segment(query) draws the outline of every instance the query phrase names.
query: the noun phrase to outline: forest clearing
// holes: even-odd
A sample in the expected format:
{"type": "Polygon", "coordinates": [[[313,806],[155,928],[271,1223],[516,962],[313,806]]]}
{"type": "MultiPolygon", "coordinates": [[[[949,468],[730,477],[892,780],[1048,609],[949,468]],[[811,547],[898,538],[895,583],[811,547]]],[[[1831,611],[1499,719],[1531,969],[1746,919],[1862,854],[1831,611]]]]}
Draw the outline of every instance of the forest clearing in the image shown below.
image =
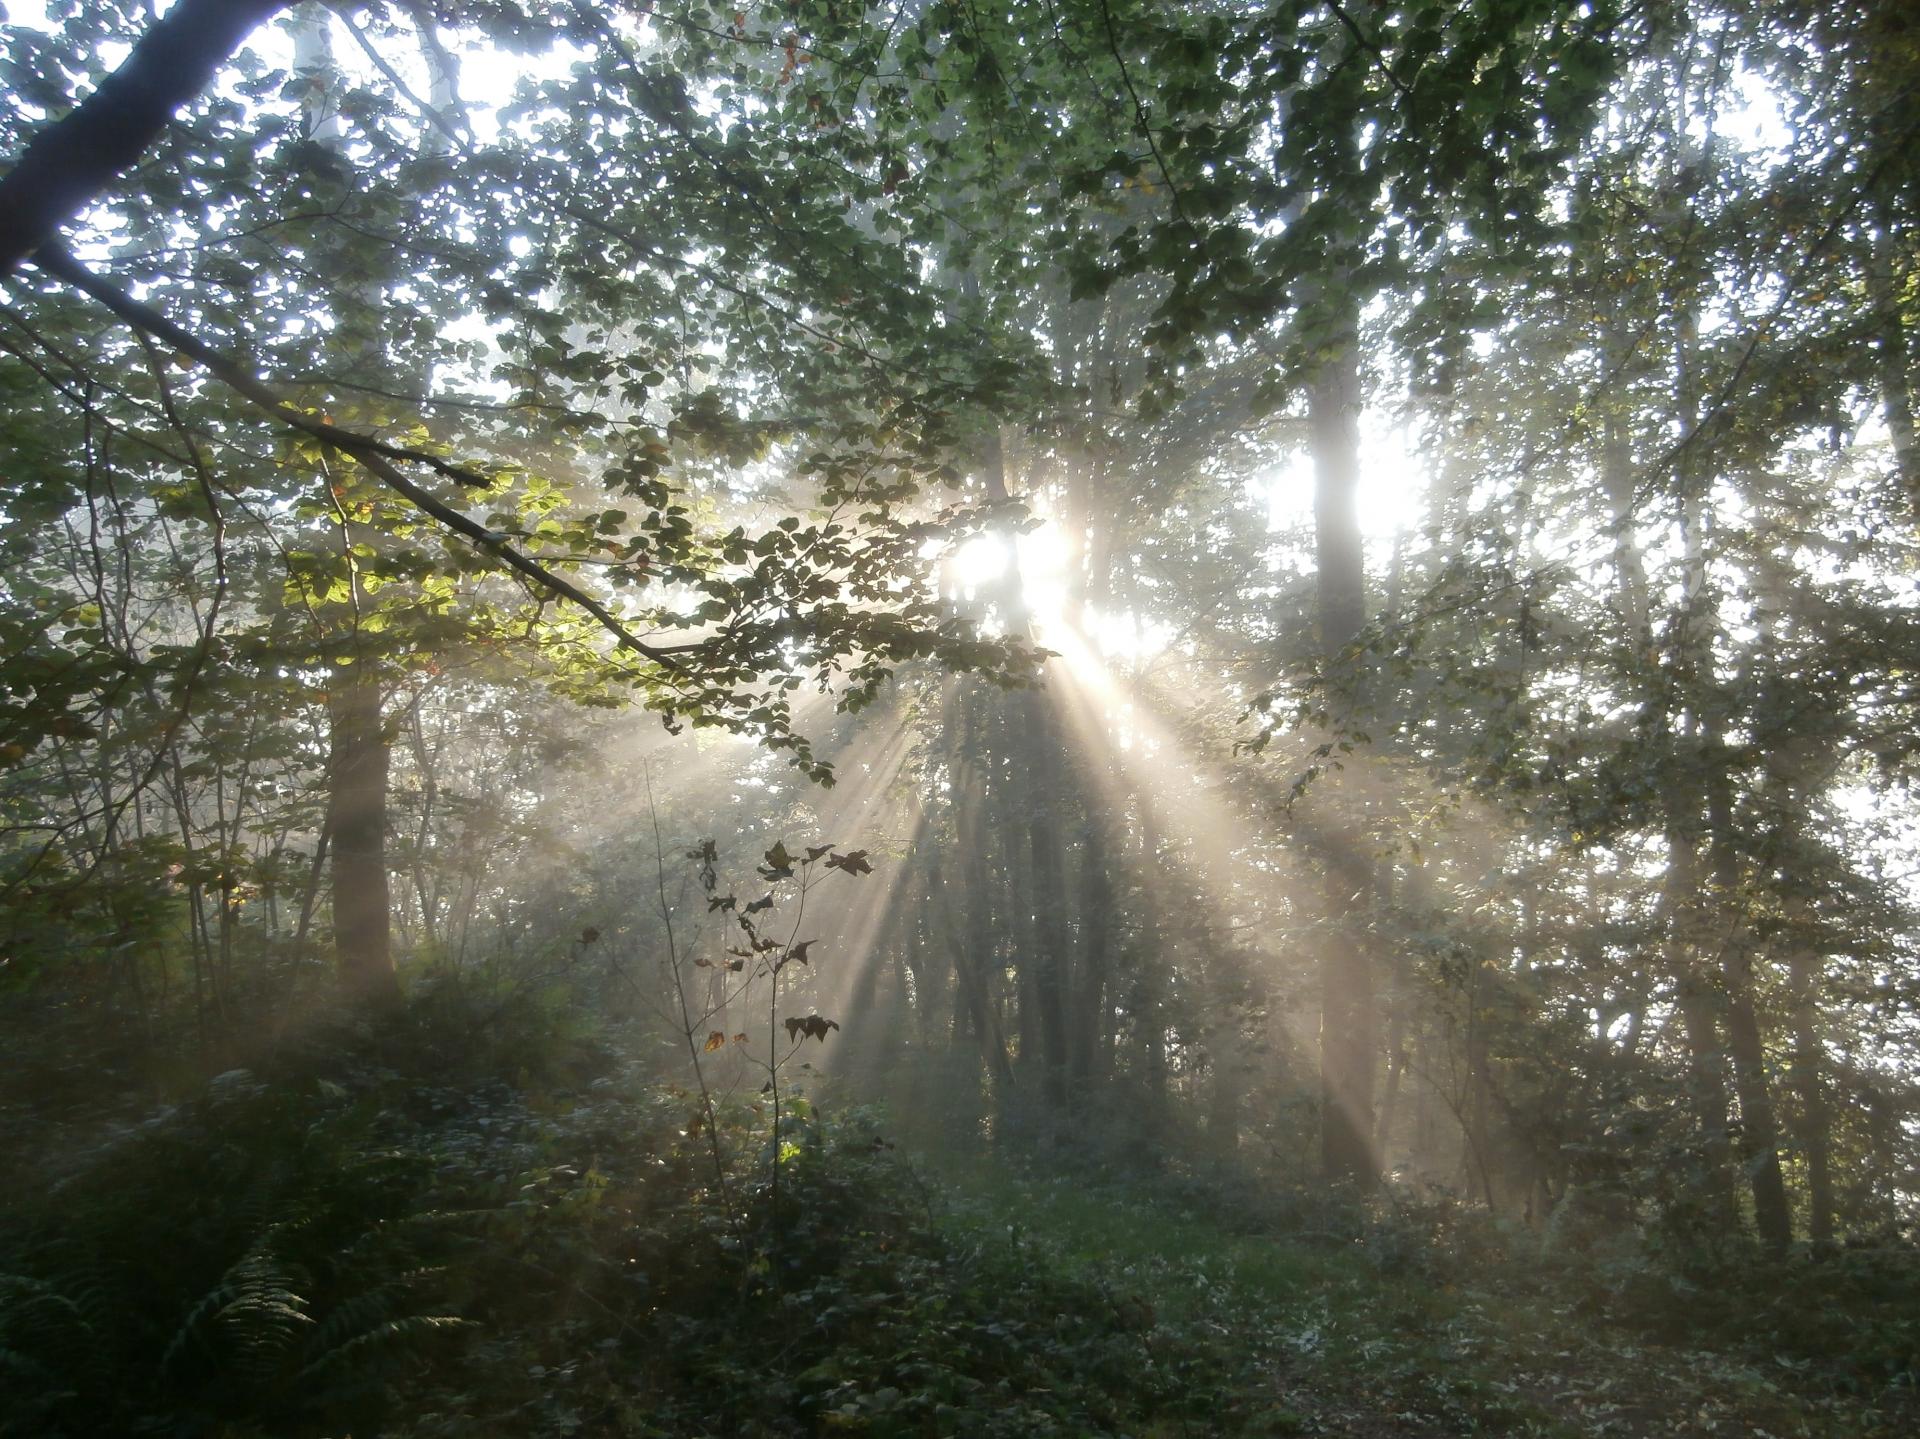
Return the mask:
{"type": "Polygon", "coordinates": [[[1897,4],[1678,0],[172,0],[8,0],[0,42],[0,1150],[0,1436],[1395,1435],[1905,1435],[1920,1431],[1920,451],[1913,400],[1920,287],[1920,21],[1897,4]]]}

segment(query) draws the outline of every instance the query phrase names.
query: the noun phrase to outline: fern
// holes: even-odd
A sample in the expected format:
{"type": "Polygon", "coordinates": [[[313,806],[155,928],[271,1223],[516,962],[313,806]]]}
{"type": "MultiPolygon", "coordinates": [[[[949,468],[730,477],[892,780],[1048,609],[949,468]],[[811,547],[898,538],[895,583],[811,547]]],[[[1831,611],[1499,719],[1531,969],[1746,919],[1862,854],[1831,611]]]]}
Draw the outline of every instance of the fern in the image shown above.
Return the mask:
{"type": "Polygon", "coordinates": [[[0,1340],[11,1338],[17,1332],[42,1332],[76,1329],[90,1336],[92,1328],[78,1303],[45,1281],[22,1275],[0,1274],[0,1340]]]}
{"type": "Polygon", "coordinates": [[[84,1380],[99,1376],[103,1366],[96,1328],[82,1303],[65,1290],[46,1280],[18,1274],[0,1274],[0,1367],[8,1372],[0,1377],[0,1399],[5,1399],[16,1384],[21,1388],[19,1399],[31,1398],[44,1404],[48,1385],[63,1389],[77,1379],[84,1380]]]}
{"type": "Polygon", "coordinates": [[[160,1372],[172,1376],[194,1351],[214,1360],[230,1360],[247,1379],[258,1380],[270,1374],[293,1343],[300,1327],[313,1322],[307,1311],[310,1301],[295,1288],[299,1278],[264,1242],[241,1257],[188,1311],[161,1356],[160,1372]]]}
{"type": "Polygon", "coordinates": [[[385,1320],[348,1338],[317,1355],[295,1377],[303,1382],[325,1378],[337,1387],[346,1376],[386,1375],[398,1361],[423,1353],[426,1341],[435,1340],[453,1331],[474,1327],[471,1321],[456,1316],[415,1314],[385,1320]]]}

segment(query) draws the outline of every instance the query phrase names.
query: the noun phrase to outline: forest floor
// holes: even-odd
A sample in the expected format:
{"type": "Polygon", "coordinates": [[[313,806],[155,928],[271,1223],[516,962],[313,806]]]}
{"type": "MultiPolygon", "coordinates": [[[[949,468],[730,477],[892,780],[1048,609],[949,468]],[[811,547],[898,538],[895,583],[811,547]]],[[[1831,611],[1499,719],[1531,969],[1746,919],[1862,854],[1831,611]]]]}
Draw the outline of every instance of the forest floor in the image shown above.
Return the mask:
{"type": "MultiPolygon", "coordinates": [[[[1886,1436],[1920,1434],[1920,1397],[1913,1388],[1920,1354],[1909,1350],[1904,1374],[1877,1383],[1841,1355],[1786,1352],[1768,1326],[1729,1324],[1724,1303],[1689,1321],[1696,1283],[1625,1257],[1533,1266],[1516,1251],[1531,1244],[1482,1223],[1463,1226],[1449,1204],[1389,1206],[1384,1223],[1332,1205],[1285,1222],[1235,1220],[1213,1193],[1184,1198],[1165,1184],[1090,1183],[1085,1175],[1037,1177],[996,1165],[962,1167],[949,1160],[939,1165],[956,1229],[984,1237],[996,1232],[1154,1320],[1143,1344],[1184,1341],[1225,1358],[1213,1412],[1198,1426],[1185,1422],[1145,1432],[1354,1435],[1597,1435],[1886,1436]],[[1644,1291],[1631,1296],[1609,1294],[1614,1285],[1644,1291]]],[[[1888,1320],[1862,1312],[1820,1315],[1818,1294],[1808,1293],[1809,1317],[1835,1334],[1888,1320]]],[[[1791,1309],[1792,1273],[1772,1281],[1746,1273],[1739,1286],[1755,1295],[1769,1289],[1791,1309]]]]}
{"type": "Polygon", "coordinates": [[[518,1436],[940,1436],[1619,1435],[1888,1436],[1920,1433],[1920,1263],[1909,1249],[1858,1250],[1818,1259],[1662,1258],[1633,1235],[1563,1253],[1440,1198],[1396,1194],[1366,1205],[1214,1173],[989,1152],[920,1154],[884,1113],[789,1108],[789,1138],[774,1166],[763,1106],[723,1106],[712,1128],[699,1095],[645,1080],[642,1064],[596,1036],[546,1032],[544,1017],[415,1010],[386,1032],[317,1028],[302,1043],[192,1089],[141,1118],[0,1125],[11,1172],[36,1177],[0,1196],[0,1436],[167,1433],[216,1439],[518,1436]]]}

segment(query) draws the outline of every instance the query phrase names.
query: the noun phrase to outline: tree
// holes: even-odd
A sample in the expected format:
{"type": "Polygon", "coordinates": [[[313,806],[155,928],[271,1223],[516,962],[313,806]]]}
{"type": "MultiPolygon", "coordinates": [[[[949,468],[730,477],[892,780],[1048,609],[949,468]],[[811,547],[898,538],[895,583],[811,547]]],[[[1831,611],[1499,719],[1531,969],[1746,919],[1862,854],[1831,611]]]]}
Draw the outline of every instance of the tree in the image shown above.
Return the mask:
{"type": "MultiPolygon", "coordinates": [[[[385,754],[376,648],[393,652],[391,620],[408,614],[421,644],[445,641],[432,617],[500,571],[525,585],[524,607],[469,608],[472,620],[509,626],[564,660],[555,680],[584,694],[628,684],[673,723],[725,724],[787,751],[822,780],[831,776],[792,725],[792,695],[811,679],[857,708],[901,660],[929,656],[1017,677],[1028,662],[1017,643],[984,640],[949,622],[913,561],[935,530],[902,506],[943,464],[947,397],[1005,383],[1004,367],[922,380],[839,319],[815,324],[789,305],[843,304],[822,263],[848,256],[896,286],[907,272],[853,228],[801,244],[758,203],[772,183],[727,156],[722,121],[689,105],[678,66],[697,52],[657,38],[647,54],[591,15],[543,15],[538,44],[572,33],[598,42],[600,108],[578,106],[565,83],[529,92],[571,145],[604,148],[615,131],[637,163],[680,169],[681,234],[714,233],[733,253],[725,270],[654,252],[620,216],[636,197],[592,208],[575,195],[547,212],[544,184],[564,151],[513,136],[479,147],[448,84],[421,101],[353,19],[339,21],[375,61],[370,87],[342,89],[327,123],[349,137],[319,146],[304,75],[289,110],[252,50],[237,55],[240,92],[206,92],[165,136],[164,164],[94,217],[95,235],[147,249],[148,266],[190,241],[199,260],[154,292],[233,330],[233,343],[297,361],[275,389],[195,334],[51,242],[34,249],[38,269],[91,295],[147,342],[173,348],[295,440],[281,495],[242,519],[220,474],[201,465],[202,525],[261,527],[316,481],[338,524],[339,553],[289,546],[289,579],[309,605],[344,604],[360,639],[321,646],[334,675],[331,846],[341,949],[386,973],[385,754]],[[667,468],[697,469],[701,453],[784,465],[817,521],[703,532],[667,468]],[[718,385],[675,326],[689,289],[730,297],[716,319],[736,362],[730,384],[718,385]],[[521,388],[506,405],[457,393],[483,355],[445,330],[459,314],[489,319],[503,376],[521,388]],[[564,478],[528,474],[530,414],[568,443],[544,456],[564,478]],[[547,247],[522,256],[507,242],[510,224],[538,227],[547,247]],[[478,214],[498,222],[486,241],[442,241],[478,214]],[[556,283],[570,295],[571,319],[556,327],[543,308],[556,283]],[[291,337],[333,329],[327,365],[291,337]],[[287,264],[320,281],[322,293],[277,284],[287,264]],[[594,260],[608,244],[629,252],[618,279],[594,260]],[[248,194],[223,183],[238,167],[260,177],[248,194]],[[642,633],[645,626],[694,632],[678,645],[642,633]],[[571,605],[603,640],[546,609],[571,605]],[[601,497],[624,494],[642,502],[636,517],[601,497]],[[406,586],[375,603],[373,583],[406,586]],[[595,325],[604,348],[576,344],[595,325]],[[673,383],[657,369],[682,354],[673,383]]],[[[269,7],[187,7],[140,35],[121,71],[63,120],[40,131],[6,182],[29,249],[132,150],[100,151],[89,135],[143,138],[269,7]],[[61,161],[77,147],[102,163],[90,168],[61,161]]],[[[379,21],[442,54],[432,24],[399,10],[379,21]]],[[[210,455],[258,444],[259,431],[220,418],[210,455]]],[[[106,17],[89,10],[71,19],[67,38],[80,41],[106,17]]],[[[27,342],[68,358],[85,353],[40,330],[27,342]]],[[[623,184],[628,162],[609,151],[598,184],[623,184]]]]}

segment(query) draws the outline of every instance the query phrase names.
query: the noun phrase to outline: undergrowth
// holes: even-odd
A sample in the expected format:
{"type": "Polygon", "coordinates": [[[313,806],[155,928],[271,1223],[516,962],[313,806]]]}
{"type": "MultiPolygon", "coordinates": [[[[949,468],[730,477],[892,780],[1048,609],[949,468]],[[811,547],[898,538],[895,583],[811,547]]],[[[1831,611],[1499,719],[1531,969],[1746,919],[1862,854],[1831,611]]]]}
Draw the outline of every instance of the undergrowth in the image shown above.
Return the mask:
{"type": "Polygon", "coordinates": [[[438,1003],[418,1004],[381,1030],[318,1025],[297,1048],[217,1078],[186,1100],[36,1164],[59,1177],[44,1190],[14,1189],[0,1213],[0,1434],[221,1436],[794,1435],[841,1429],[878,1435],[1138,1433],[1193,1406],[1184,1358],[1095,1283],[941,1223],[942,1204],[861,1110],[827,1119],[799,1101],[786,1122],[776,1198],[764,1116],[747,1104],[719,1111],[737,1212],[723,1204],[697,1097],[652,1080],[632,1057],[585,1035],[556,1042],[438,1003]]]}
{"type": "Polygon", "coordinates": [[[767,1115],[740,1103],[717,1111],[728,1185],[718,1185],[704,1105],[613,1044],[537,1008],[478,1011],[445,994],[417,1002],[379,1028],[329,1022],[139,1122],[75,1127],[66,1149],[5,1159],[52,1183],[14,1186],[0,1211],[0,1433],[9,1436],[539,1436],[1532,1434],[1913,1433],[1920,1271],[1899,1246],[1764,1263],[1756,1256],[1666,1254],[1626,1235],[1569,1243],[1501,1226],[1438,1195],[1389,1194],[1367,1202],[1216,1171],[1105,1175],[1085,1160],[903,1155],[874,1111],[820,1114],[800,1100],[785,1123],[776,1187],[767,1115]]]}
{"type": "Polygon", "coordinates": [[[1442,1194],[1390,1190],[1363,1201],[1312,1187],[1251,1183],[1244,1174],[1184,1172],[1175,1162],[1153,1177],[1121,1177],[1058,1155],[1019,1166],[941,1160],[942,1185],[953,1195],[952,1227],[981,1234],[1001,1227],[1036,1263],[1153,1304],[1156,1337],[1212,1354],[1225,1433],[1413,1434],[1890,1436],[1920,1433],[1920,1256],[1907,1246],[1798,1254],[1784,1261],[1728,1247],[1681,1252],[1627,1232],[1579,1248],[1492,1217],[1442,1194]]]}

